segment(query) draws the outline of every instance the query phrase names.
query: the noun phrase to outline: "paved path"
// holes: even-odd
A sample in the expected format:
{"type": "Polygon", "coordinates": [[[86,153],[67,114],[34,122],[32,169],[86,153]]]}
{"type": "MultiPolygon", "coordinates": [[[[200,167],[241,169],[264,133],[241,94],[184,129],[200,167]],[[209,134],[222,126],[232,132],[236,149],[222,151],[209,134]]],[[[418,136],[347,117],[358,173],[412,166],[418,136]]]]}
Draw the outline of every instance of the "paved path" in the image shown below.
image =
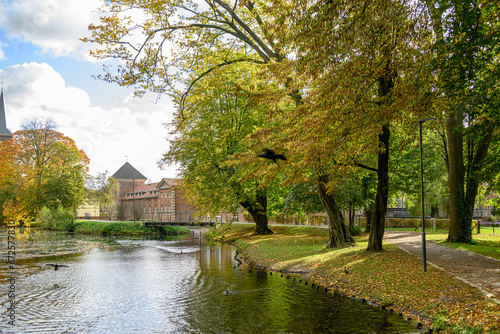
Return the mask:
{"type": "MultiPolygon", "coordinates": [[[[465,250],[454,249],[434,243],[433,241],[426,240],[426,250],[427,264],[432,265],[451,274],[460,280],[480,289],[485,295],[500,303],[500,260],[498,260],[465,250]]],[[[386,231],[384,235],[384,240],[391,243],[395,244],[403,250],[415,255],[422,257],[422,240],[421,233],[407,232],[396,232],[386,231]]]]}

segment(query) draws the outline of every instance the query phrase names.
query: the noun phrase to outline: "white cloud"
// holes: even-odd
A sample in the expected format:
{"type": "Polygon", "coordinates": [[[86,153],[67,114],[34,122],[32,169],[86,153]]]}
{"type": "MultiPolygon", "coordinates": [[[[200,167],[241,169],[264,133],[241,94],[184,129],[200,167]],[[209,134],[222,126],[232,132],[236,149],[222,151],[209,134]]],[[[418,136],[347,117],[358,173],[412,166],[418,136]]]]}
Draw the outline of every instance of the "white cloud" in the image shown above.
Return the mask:
{"type": "Polygon", "coordinates": [[[173,108],[172,102],[164,96],[155,103],[156,95],[147,95],[141,99],[129,97],[120,104],[112,108],[104,108],[92,104],[87,93],[79,88],[67,86],[64,79],[50,65],[32,62],[8,67],[0,72],[8,84],[4,90],[6,108],[7,126],[13,132],[19,130],[22,121],[35,115],[53,118],[59,125],[59,131],[75,140],[77,146],[85,151],[91,160],[91,174],[107,170],[112,174],[126,161],[126,155],[130,163],[155,182],[162,177],[172,177],[176,175],[173,170],[161,171],[155,165],[167,148],[165,137],[169,134],[162,124],[171,120],[173,108]]]}
{"type": "Polygon", "coordinates": [[[97,22],[99,14],[95,11],[101,3],[101,0],[21,0],[19,1],[13,1],[4,6],[3,23],[8,38],[20,38],[41,47],[43,52],[49,52],[55,56],[68,55],[86,55],[88,46],[78,39],[88,35],[88,25],[92,22],[97,22]]]}

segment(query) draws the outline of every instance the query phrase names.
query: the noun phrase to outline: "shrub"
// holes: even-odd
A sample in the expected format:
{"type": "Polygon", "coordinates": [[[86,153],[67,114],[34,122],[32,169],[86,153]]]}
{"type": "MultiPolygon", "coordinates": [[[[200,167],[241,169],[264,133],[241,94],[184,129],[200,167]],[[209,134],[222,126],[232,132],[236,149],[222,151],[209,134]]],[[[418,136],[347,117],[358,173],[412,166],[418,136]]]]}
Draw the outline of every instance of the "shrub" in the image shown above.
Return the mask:
{"type": "Polygon", "coordinates": [[[63,230],[71,232],[75,232],[74,231],[77,225],[75,221],[73,212],[69,209],[65,209],[60,206],[54,209],[51,209],[44,207],[41,209],[38,215],[38,218],[43,229],[53,230],[63,230]]]}
{"type": "Polygon", "coordinates": [[[360,225],[353,225],[355,226],[351,226],[353,227],[349,229],[350,234],[353,236],[359,235],[361,234],[363,229],[362,228],[360,225]]]}

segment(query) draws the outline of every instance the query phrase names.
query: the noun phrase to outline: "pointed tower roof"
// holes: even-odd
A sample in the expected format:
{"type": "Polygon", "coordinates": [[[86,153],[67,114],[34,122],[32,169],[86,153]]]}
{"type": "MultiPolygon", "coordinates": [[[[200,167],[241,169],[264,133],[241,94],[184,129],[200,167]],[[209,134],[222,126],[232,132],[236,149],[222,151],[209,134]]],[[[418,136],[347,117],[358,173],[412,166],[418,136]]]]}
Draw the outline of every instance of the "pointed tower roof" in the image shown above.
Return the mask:
{"type": "Polygon", "coordinates": [[[2,140],[6,140],[12,138],[12,133],[7,129],[6,125],[5,108],[4,103],[3,86],[0,95],[0,141],[2,140]]]}
{"type": "Polygon", "coordinates": [[[139,180],[144,179],[142,180],[147,180],[147,178],[143,175],[128,162],[127,162],[111,176],[115,178],[116,179],[124,179],[133,180],[131,179],[139,180]]]}

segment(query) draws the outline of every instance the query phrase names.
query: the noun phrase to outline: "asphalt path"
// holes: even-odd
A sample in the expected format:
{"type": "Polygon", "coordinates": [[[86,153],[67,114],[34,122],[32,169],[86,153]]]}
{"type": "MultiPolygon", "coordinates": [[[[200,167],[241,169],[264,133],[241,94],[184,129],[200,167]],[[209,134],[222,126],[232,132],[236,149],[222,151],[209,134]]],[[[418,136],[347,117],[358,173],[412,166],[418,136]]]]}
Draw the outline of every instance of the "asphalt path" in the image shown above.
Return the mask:
{"type": "MultiPolygon", "coordinates": [[[[500,304],[500,260],[482,255],[466,250],[453,249],[436,243],[426,239],[426,252],[427,264],[438,268],[450,274],[460,280],[479,289],[488,297],[500,304]]],[[[398,232],[386,231],[384,235],[384,240],[396,245],[404,251],[422,258],[422,238],[421,233],[415,232],[398,232]]]]}

